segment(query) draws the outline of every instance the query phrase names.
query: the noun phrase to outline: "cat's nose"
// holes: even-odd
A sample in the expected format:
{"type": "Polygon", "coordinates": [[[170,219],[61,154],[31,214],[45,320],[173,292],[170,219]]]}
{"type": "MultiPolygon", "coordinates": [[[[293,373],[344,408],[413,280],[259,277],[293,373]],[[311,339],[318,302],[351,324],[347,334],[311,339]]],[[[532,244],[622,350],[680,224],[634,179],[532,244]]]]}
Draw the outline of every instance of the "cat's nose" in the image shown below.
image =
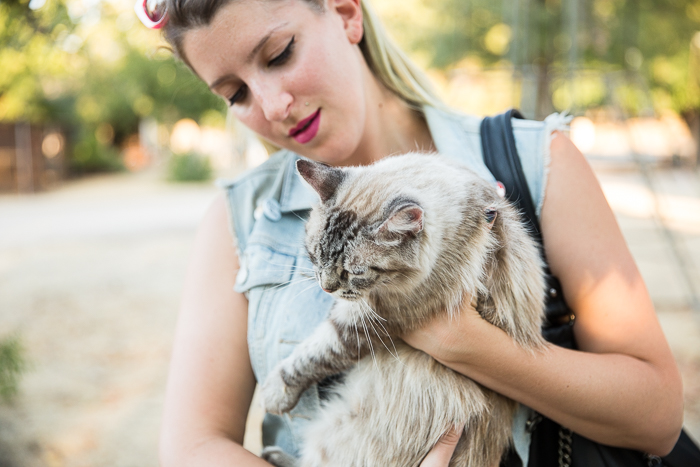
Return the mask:
{"type": "Polygon", "coordinates": [[[339,282],[334,278],[321,271],[319,284],[325,292],[330,294],[334,292],[340,288],[339,282]]]}

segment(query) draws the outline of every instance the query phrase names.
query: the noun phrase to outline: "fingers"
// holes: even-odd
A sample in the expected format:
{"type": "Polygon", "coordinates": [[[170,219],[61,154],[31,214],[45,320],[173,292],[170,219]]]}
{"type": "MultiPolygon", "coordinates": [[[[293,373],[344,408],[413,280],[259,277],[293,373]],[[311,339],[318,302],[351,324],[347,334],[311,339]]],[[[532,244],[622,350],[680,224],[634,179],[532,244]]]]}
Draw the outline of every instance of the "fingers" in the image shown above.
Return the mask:
{"type": "Polygon", "coordinates": [[[448,465],[463,431],[463,427],[454,427],[442,436],[421,463],[419,467],[447,467],[448,465]]]}

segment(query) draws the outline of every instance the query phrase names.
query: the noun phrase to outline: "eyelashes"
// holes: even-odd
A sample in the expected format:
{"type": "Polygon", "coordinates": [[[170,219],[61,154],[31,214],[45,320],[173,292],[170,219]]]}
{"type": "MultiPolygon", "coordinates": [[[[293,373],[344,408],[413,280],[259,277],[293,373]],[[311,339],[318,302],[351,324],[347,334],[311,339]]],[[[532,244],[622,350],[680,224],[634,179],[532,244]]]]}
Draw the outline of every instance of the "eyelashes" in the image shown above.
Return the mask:
{"type": "Polygon", "coordinates": [[[282,52],[268,62],[268,66],[278,66],[284,64],[290,57],[294,48],[295,42],[295,36],[292,36],[291,40],[282,52]]]}
{"type": "MultiPolygon", "coordinates": [[[[280,66],[289,61],[295,46],[295,36],[293,36],[285,48],[280,54],[268,61],[267,66],[270,67],[275,67],[280,66]]],[[[235,94],[228,99],[229,105],[232,106],[245,98],[247,93],[247,87],[244,83],[236,92],[235,94]]]]}
{"type": "Polygon", "coordinates": [[[231,98],[228,99],[229,105],[232,106],[241,100],[246,97],[245,96],[247,91],[247,87],[246,85],[242,85],[231,98]]]}

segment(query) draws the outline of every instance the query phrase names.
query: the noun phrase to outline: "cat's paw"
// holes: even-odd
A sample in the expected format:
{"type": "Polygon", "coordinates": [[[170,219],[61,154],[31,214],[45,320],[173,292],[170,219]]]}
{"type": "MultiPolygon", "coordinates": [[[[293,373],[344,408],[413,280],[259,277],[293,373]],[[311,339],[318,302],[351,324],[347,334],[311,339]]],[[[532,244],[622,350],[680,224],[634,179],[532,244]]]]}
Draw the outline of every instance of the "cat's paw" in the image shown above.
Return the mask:
{"type": "Polygon", "coordinates": [[[278,367],[269,374],[262,387],[261,392],[263,407],[265,411],[274,414],[280,415],[289,411],[296,405],[301,393],[298,389],[288,385],[283,380],[281,367],[278,367]]]}
{"type": "Polygon", "coordinates": [[[297,460],[293,457],[278,447],[274,446],[269,446],[264,448],[262,452],[260,457],[265,460],[269,463],[276,467],[297,467],[297,460]]]}

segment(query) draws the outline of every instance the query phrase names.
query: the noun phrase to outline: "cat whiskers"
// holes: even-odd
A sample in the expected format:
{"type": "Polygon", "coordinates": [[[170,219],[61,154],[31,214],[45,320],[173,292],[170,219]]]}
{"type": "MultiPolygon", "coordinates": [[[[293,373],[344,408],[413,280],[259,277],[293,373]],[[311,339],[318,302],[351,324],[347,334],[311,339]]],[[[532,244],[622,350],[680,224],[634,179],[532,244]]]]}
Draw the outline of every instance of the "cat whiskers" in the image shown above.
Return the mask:
{"type": "Polygon", "coordinates": [[[309,220],[304,218],[303,218],[296,213],[297,212],[292,211],[290,212],[303,222],[305,223],[309,220]]]}
{"type": "Polygon", "coordinates": [[[358,365],[361,359],[360,342],[359,330],[357,324],[357,317],[353,315],[353,325],[356,333],[357,341],[357,345],[358,353],[357,351],[358,357],[358,365]]]}
{"type": "Polygon", "coordinates": [[[362,325],[370,350],[375,367],[376,368],[378,368],[376,357],[373,346],[372,340],[367,327],[363,314],[359,314],[360,317],[362,325]]]}
{"type": "Polygon", "coordinates": [[[298,266],[290,266],[282,264],[276,264],[268,263],[274,266],[282,266],[279,268],[273,268],[275,269],[265,268],[256,269],[250,268],[238,268],[233,271],[237,274],[242,270],[252,272],[260,272],[264,274],[271,272],[283,272],[292,274],[297,273],[302,276],[311,277],[311,275],[315,275],[313,268],[309,268],[298,266]]]}
{"type": "MultiPolygon", "coordinates": [[[[269,290],[282,289],[290,286],[300,284],[306,282],[312,281],[315,282],[315,278],[311,277],[307,278],[299,279],[292,279],[292,280],[281,283],[275,286],[269,287],[268,291],[269,290]]],[[[305,288],[301,293],[309,289],[310,287],[305,288]]]]}
{"type": "Polygon", "coordinates": [[[391,336],[384,325],[380,320],[386,321],[386,319],[377,314],[367,302],[362,298],[360,302],[369,313],[367,315],[368,321],[378,338],[389,354],[396,359],[399,363],[403,364],[398,354],[398,352],[391,336]],[[372,322],[376,322],[383,332],[383,333],[389,340],[393,348],[393,352],[388,347],[384,341],[378,330],[372,322]]]}
{"type": "Polygon", "coordinates": [[[265,263],[274,266],[278,266],[292,269],[313,271],[313,268],[309,267],[302,266],[296,265],[292,265],[281,263],[274,263],[269,261],[265,261],[265,263]]]}
{"type": "MultiPolygon", "coordinates": [[[[371,315],[377,322],[382,321],[387,322],[386,318],[383,317],[376,313],[376,311],[372,309],[370,305],[365,301],[367,300],[361,299],[364,304],[366,308],[370,313],[371,315]]],[[[386,333],[386,328],[385,331],[386,333]]]]}
{"type": "Polygon", "coordinates": [[[269,290],[281,289],[293,285],[299,284],[308,281],[315,281],[315,277],[313,268],[311,268],[295,265],[290,265],[278,263],[267,262],[267,264],[274,266],[280,266],[280,268],[274,269],[263,268],[259,269],[243,268],[239,268],[236,270],[236,274],[242,269],[249,271],[266,273],[275,272],[288,272],[292,274],[296,273],[302,278],[292,278],[268,289],[269,290]]]}
{"type": "Polygon", "coordinates": [[[314,280],[316,279],[304,279],[307,280],[312,280],[313,282],[313,284],[306,288],[302,290],[289,300],[292,301],[298,297],[300,295],[309,290],[315,286],[318,286],[318,283],[314,280]]]}
{"type": "MultiPolygon", "coordinates": [[[[312,277],[310,272],[302,270],[297,271],[286,269],[270,269],[264,268],[266,269],[247,269],[247,271],[252,272],[260,272],[264,274],[271,272],[288,272],[293,274],[295,271],[299,275],[305,277],[312,277]]],[[[236,273],[242,269],[239,268],[236,272],[236,273]]]]}

